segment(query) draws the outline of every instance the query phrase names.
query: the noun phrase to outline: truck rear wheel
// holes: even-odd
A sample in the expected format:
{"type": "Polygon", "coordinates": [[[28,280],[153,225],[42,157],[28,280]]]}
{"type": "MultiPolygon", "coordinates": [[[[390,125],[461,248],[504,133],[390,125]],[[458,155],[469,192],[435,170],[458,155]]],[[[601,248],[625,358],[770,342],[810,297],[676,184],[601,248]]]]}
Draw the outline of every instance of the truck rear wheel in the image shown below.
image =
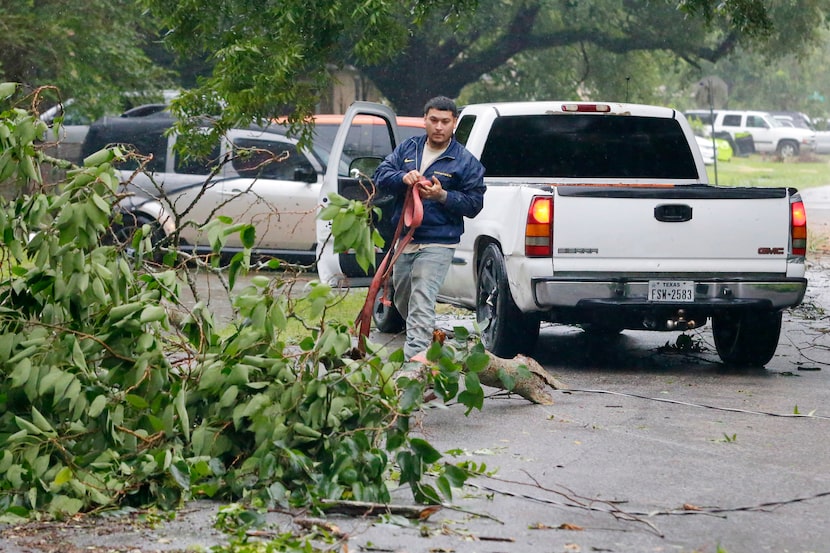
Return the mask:
{"type": "Polygon", "coordinates": [[[539,319],[522,313],[515,304],[510,291],[504,259],[500,249],[494,244],[490,244],[484,249],[478,269],[476,301],[476,316],[478,324],[482,327],[482,340],[486,348],[498,357],[511,358],[520,353],[531,353],[538,339],[539,331],[539,319]]]}
{"type": "Polygon", "coordinates": [[[778,345],[782,321],[782,312],[758,312],[751,311],[747,312],[728,312],[712,316],[712,328],[715,345],[719,356],[724,363],[735,366],[763,366],[773,357],[778,345]]]}

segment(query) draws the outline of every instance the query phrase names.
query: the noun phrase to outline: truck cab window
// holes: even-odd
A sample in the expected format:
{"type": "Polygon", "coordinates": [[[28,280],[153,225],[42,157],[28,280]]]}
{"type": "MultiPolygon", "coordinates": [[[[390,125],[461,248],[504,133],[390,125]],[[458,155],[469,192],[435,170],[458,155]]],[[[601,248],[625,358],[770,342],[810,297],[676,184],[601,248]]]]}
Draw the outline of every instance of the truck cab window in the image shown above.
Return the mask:
{"type": "Polygon", "coordinates": [[[289,181],[304,180],[300,175],[315,174],[314,168],[305,156],[297,148],[294,143],[242,138],[234,140],[234,153],[232,161],[233,168],[241,177],[264,178],[289,181]]]}
{"type": "Polygon", "coordinates": [[[480,158],[489,176],[591,178],[619,177],[667,179],[688,179],[697,177],[697,169],[682,128],[675,119],[585,114],[587,115],[534,115],[496,118],[480,158]]]}

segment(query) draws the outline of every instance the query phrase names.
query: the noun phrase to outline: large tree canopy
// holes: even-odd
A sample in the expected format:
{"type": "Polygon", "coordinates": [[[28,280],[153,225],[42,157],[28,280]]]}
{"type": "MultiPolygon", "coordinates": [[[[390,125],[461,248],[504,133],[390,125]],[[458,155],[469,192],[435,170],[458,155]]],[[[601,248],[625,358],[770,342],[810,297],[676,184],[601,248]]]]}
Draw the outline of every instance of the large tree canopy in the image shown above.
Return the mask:
{"type": "MultiPolygon", "coordinates": [[[[720,60],[740,46],[750,46],[774,54],[803,51],[817,40],[828,2],[821,0],[799,0],[795,2],[769,2],[768,6],[755,2],[630,1],[578,2],[571,0],[527,0],[521,1],[481,0],[478,10],[452,27],[443,22],[440,13],[434,13],[390,60],[376,65],[354,60],[357,66],[374,81],[401,113],[417,114],[425,98],[439,93],[457,97],[464,86],[514,62],[519,55],[534,56],[541,62],[547,57],[552,78],[563,77],[556,67],[568,69],[580,65],[585,72],[603,58],[635,52],[667,52],[694,65],[720,60]]],[[[616,68],[616,75],[636,78],[639,67],[623,65],[616,68]]],[[[574,84],[579,85],[580,74],[571,74],[574,84]]]]}
{"type": "MultiPolygon", "coordinates": [[[[549,52],[561,47],[577,48],[579,53],[667,52],[694,64],[720,60],[740,46],[762,49],[769,54],[798,53],[817,41],[830,0],[794,0],[767,2],[760,0],[608,0],[601,2],[566,0],[439,0],[401,3],[389,0],[331,0],[315,2],[288,0],[279,3],[243,0],[169,2],[165,0],[144,0],[169,30],[167,40],[181,52],[214,53],[215,71],[203,84],[226,102],[219,127],[252,117],[265,119],[290,106],[296,122],[311,111],[331,78],[326,68],[329,63],[353,63],[370,77],[401,114],[418,114],[425,99],[439,93],[457,97],[463,87],[504,66],[526,52],[549,52]]],[[[200,92],[181,104],[184,114],[206,108],[205,95],[200,92]]]]}
{"type": "Polygon", "coordinates": [[[377,64],[408,41],[408,33],[433,11],[464,9],[472,6],[472,0],[425,0],[406,6],[407,16],[401,18],[401,3],[391,0],[284,0],[277,2],[258,0],[191,0],[179,2],[164,0],[144,0],[150,10],[169,30],[166,36],[168,43],[180,53],[210,54],[214,63],[214,73],[202,82],[202,89],[186,95],[173,107],[183,115],[214,113],[216,130],[253,120],[262,121],[287,112],[293,130],[299,130],[302,122],[314,109],[321,96],[331,85],[330,64],[340,62],[346,58],[377,64]]]}
{"type": "Polygon", "coordinates": [[[56,85],[64,97],[82,98],[92,116],[113,108],[118,92],[162,86],[166,73],[152,64],[145,52],[154,50],[157,32],[179,57],[180,68],[207,60],[213,69],[177,108],[184,116],[216,111],[218,128],[289,112],[295,124],[311,113],[332,82],[331,65],[353,64],[370,77],[401,114],[418,114],[425,99],[437,93],[458,97],[469,83],[495,83],[484,95],[498,100],[510,88],[530,98],[551,93],[550,82],[563,84],[552,89],[572,96],[574,90],[622,98],[633,92],[652,89],[647,78],[654,70],[646,52],[664,62],[675,58],[693,65],[710,64],[741,48],[766,55],[797,55],[813,47],[826,20],[830,0],[578,0],[336,0],[220,0],[37,0],[0,5],[0,77],[34,86],[56,85]]]}

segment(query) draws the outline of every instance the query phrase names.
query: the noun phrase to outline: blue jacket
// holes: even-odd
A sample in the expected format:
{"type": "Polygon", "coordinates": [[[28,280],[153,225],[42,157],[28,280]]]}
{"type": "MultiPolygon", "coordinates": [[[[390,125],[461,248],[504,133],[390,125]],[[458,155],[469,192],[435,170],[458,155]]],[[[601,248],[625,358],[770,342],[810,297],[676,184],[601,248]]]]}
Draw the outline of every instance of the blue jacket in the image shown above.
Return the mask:
{"type": "MultiPolygon", "coordinates": [[[[483,182],[484,167],[470,152],[453,137],[446,151],[422,172],[428,178],[437,177],[448,194],[445,203],[434,200],[423,200],[424,214],[422,225],[415,230],[412,243],[422,243],[457,244],[464,230],[463,217],[475,217],[483,207],[483,198],[486,188],[483,182]]],[[[380,190],[397,196],[392,217],[392,224],[397,225],[401,216],[407,187],[403,182],[403,176],[408,172],[419,168],[427,137],[424,135],[407,139],[385,158],[374,174],[373,180],[380,190]]]]}

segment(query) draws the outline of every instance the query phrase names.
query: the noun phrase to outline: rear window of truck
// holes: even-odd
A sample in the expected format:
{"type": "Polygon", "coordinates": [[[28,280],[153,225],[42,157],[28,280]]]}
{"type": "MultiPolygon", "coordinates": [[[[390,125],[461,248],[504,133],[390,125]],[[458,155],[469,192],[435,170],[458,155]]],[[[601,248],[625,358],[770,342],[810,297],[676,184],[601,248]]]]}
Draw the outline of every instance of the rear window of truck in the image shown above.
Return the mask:
{"type": "Polygon", "coordinates": [[[699,179],[693,155],[682,128],[676,119],[646,117],[586,114],[505,116],[495,119],[480,159],[488,176],[502,177],[622,178],[699,179]]]}

